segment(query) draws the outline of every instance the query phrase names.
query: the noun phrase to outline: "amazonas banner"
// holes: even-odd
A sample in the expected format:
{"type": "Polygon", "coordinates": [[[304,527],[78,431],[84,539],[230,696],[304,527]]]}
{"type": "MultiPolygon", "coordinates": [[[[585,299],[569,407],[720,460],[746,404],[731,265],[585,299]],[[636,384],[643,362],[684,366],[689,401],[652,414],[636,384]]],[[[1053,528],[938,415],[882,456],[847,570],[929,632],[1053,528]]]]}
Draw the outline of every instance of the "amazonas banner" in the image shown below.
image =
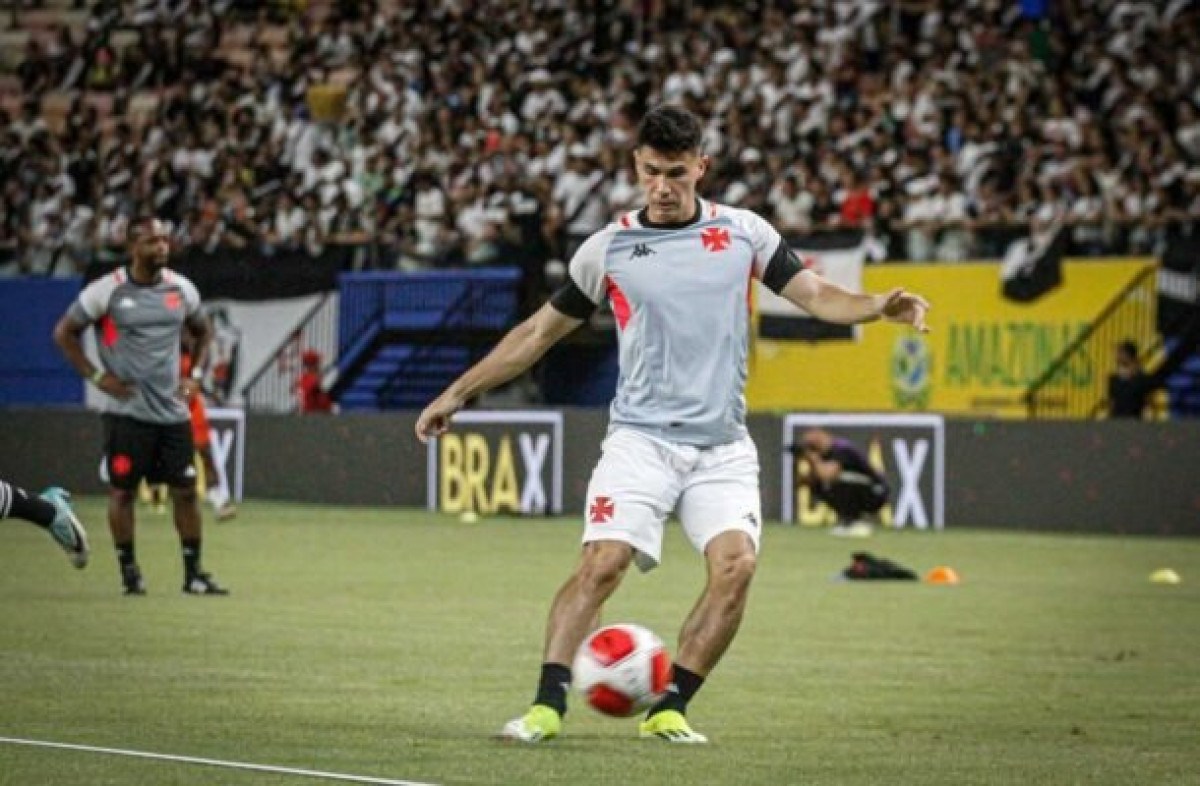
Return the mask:
{"type": "MultiPolygon", "coordinates": [[[[746,398],[753,410],[864,411],[927,411],[1013,418],[1026,417],[1023,396],[1028,388],[1084,329],[1153,261],[1144,259],[1065,261],[1062,284],[1034,301],[1021,304],[1002,297],[999,263],[935,264],[904,264],[873,266],[863,271],[864,290],[879,293],[899,285],[925,296],[933,306],[928,318],[931,331],[924,335],[893,325],[876,323],[863,326],[858,340],[803,342],[758,337],[754,345],[746,398]]],[[[1070,385],[1092,387],[1107,365],[1104,358],[1083,354],[1065,371],[1070,385]]],[[[1154,298],[1140,298],[1134,303],[1150,316],[1136,323],[1153,326],[1154,298]]],[[[1128,336],[1145,347],[1152,336],[1128,336]]]]}

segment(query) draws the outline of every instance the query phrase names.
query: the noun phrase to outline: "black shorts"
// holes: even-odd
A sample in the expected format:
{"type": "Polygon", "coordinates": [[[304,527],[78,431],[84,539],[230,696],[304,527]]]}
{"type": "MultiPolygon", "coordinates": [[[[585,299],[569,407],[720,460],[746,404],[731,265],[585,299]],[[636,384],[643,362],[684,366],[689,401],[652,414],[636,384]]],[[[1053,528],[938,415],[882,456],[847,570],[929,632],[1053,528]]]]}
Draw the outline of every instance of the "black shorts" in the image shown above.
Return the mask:
{"type": "Polygon", "coordinates": [[[853,521],[865,515],[877,513],[887,501],[890,493],[886,483],[855,473],[846,473],[845,480],[841,477],[827,488],[816,483],[813,489],[814,497],[828,505],[836,512],[839,520],[853,521]]]}
{"type": "Polygon", "coordinates": [[[135,490],[143,477],[151,484],[166,484],[173,487],[186,488],[196,485],[197,473],[193,463],[194,451],[192,434],[189,422],[167,424],[151,423],[120,415],[104,414],[105,462],[110,485],[116,489],[135,490]]]}

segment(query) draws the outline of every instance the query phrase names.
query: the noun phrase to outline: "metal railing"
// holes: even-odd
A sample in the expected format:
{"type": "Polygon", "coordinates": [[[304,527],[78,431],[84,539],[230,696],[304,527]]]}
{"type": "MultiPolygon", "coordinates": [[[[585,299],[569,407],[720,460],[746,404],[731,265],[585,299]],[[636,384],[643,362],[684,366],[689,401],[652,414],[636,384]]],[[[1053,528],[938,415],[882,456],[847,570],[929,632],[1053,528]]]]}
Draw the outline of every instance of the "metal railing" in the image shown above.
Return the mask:
{"type": "MultiPolygon", "coordinates": [[[[289,333],[242,388],[245,407],[253,410],[275,412],[293,412],[297,406],[296,387],[302,364],[302,354],[309,349],[320,353],[323,361],[322,372],[326,378],[336,364],[338,328],[338,296],[336,292],[325,292],[308,312],[294,330],[289,333]]],[[[325,379],[327,386],[330,380],[325,379]]]]}
{"type": "Polygon", "coordinates": [[[1156,316],[1156,267],[1145,267],[1068,346],[1029,387],[1024,397],[1030,419],[1090,419],[1099,415],[1107,398],[1108,378],[1115,368],[1115,349],[1121,341],[1132,340],[1143,350],[1154,343],[1156,316]]]}

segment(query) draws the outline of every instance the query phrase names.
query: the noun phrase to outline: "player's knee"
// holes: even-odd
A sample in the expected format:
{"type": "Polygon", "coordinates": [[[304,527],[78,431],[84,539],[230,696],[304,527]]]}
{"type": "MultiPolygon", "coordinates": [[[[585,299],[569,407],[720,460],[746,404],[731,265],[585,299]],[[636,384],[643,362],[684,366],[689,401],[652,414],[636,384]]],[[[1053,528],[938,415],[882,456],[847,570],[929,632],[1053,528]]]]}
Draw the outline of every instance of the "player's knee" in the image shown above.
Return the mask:
{"type": "Polygon", "coordinates": [[[632,559],[631,549],[624,544],[616,544],[614,548],[606,544],[593,544],[585,552],[577,572],[577,579],[582,588],[589,592],[605,596],[613,591],[619,583],[632,559]]]}
{"type": "Polygon", "coordinates": [[[747,549],[720,556],[713,567],[713,576],[715,583],[733,592],[744,591],[750,584],[755,574],[757,566],[757,554],[751,549],[747,549]]]}
{"type": "Polygon", "coordinates": [[[198,497],[195,487],[190,485],[185,487],[171,487],[170,492],[173,501],[178,504],[191,504],[197,501],[198,497]]]}
{"type": "Polygon", "coordinates": [[[109,490],[109,495],[110,501],[118,507],[123,508],[132,508],[136,498],[134,490],[111,487],[109,490]]]}

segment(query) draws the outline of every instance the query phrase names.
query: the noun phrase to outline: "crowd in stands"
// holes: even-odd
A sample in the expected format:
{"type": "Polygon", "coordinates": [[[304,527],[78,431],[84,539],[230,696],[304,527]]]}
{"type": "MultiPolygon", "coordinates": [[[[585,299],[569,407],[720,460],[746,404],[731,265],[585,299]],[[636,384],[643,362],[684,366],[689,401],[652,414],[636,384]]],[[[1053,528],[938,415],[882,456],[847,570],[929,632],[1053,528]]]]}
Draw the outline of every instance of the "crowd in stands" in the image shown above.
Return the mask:
{"type": "Polygon", "coordinates": [[[152,212],[172,222],[177,244],[212,251],[229,246],[316,253],[336,242],[368,247],[367,265],[402,269],[566,258],[581,239],[639,201],[628,152],[640,113],[661,101],[685,105],[703,117],[714,165],[702,190],[716,200],[755,209],[790,233],[849,228],[867,230],[887,259],[953,260],[1002,255],[1004,242],[1034,223],[1062,223],[1074,253],[1155,253],[1167,235],[1200,219],[1200,10],[1192,0],[807,0],[361,0],[98,0],[17,1],[0,24],[5,73],[0,78],[0,243],[12,261],[2,270],[72,275],[93,259],[119,256],[128,218],[152,212]]]}

